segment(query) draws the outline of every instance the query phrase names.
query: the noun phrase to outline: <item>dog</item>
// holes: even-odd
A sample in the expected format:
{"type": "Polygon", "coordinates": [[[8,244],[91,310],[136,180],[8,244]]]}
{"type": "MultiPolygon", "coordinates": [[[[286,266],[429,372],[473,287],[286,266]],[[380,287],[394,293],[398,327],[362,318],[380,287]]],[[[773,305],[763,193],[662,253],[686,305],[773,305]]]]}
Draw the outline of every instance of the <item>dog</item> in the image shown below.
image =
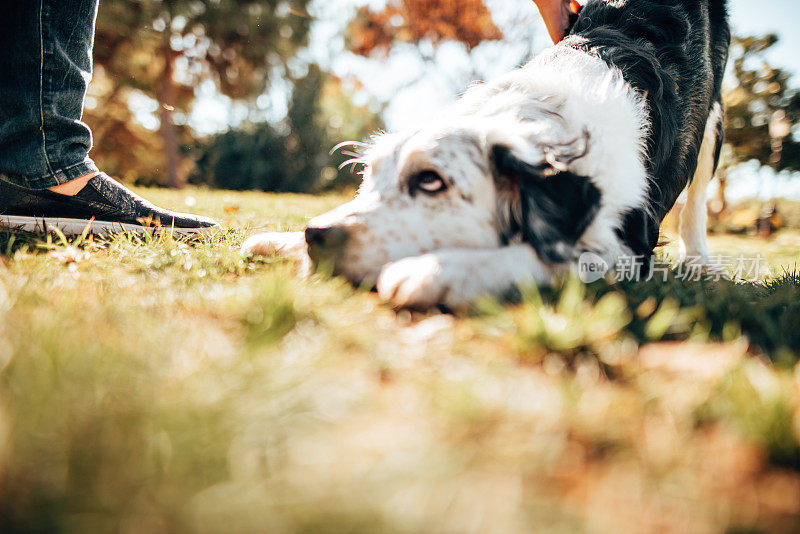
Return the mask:
{"type": "Polygon", "coordinates": [[[710,265],[706,234],[706,189],[719,161],[723,132],[721,87],[730,41],[726,0],[589,0],[579,13],[565,39],[520,68],[495,81],[470,87],[441,118],[418,128],[376,136],[356,161],[363,164],[363,181],[354,200],[311,220],[305,232],[255,235],[243,244],[244,254],[298,254],[327,265],[356,285],[377,285],[378,295],[400,307],[462,306],[485,294],[500,296],[521,283],[545,284],[576,267],[582,254],[591,252],[611,266],[625,257],[640,258],[639,267],[644,274],[658,244],[660,224],[685,188],[688,196],[680,220],[681,255],[710,265]]]}

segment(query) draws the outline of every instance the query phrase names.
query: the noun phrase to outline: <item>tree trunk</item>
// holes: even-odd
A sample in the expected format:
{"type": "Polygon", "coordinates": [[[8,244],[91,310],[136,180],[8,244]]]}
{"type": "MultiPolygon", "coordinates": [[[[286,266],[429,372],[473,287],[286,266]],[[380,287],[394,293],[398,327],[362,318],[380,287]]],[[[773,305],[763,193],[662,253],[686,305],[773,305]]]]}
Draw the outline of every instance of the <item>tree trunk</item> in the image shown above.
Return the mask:
{"type": "Polygon", "coordinates": [[[177,88],[173,79],[173,71],[175,55],[168,42],[162,49],[165,64],[162,72],[160,86],[158,94],[159,106],[160,133],[163,142],[163,146],[166,180],[166,186],[173,188],[180,188],[185,185],[180,170],[180,161],[178,132],[173,120],[173,113],[177,95],[177,88]]]}

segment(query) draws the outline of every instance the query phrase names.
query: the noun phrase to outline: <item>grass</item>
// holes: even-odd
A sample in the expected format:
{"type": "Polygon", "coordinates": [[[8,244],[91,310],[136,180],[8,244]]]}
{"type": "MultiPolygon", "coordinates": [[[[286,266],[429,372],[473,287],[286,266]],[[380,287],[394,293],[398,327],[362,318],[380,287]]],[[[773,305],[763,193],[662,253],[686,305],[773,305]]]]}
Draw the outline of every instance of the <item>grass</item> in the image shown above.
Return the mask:
{"type": "Polygon", "coordinates": [[[800,280],[793,273],[800,231],[784,230],[768,243],[743,236],[715,236],[711,246],[717,254],[763,253],[775,276],[756,284],[679,281],[581,285],[570,279],[551,291],[523,287],[515,303],[481,302],[469,313],[458,315],[396,313],[373,295],[319,275],[303,281],[279,258],[241,259],[237,247],[251,229],[300,230],[306,218],[339,204],[343,197],[148,190],[142,194],[168,207],[194,210],[225,221],[227,232],[192,244],[168,238],[61,241],[0,237],[0,426],[0,532],[655,532],[796,532],[800,527],[800,327],[800,280]]]}

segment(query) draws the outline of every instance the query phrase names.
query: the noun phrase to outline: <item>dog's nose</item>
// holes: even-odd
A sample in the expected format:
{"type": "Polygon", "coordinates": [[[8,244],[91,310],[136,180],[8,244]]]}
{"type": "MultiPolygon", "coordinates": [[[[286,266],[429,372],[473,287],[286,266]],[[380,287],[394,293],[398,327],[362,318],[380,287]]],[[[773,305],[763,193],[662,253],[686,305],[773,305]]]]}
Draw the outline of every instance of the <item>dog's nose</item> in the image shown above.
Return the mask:
{"type": "Polygon", "coordinates": [[[332,251],[339,249],[346,243],[348,236],[347,230],[339,226],[332,226],[328,227],[308,227],[305,231],[305,237],[307,244],[311,247],[332,251]]]}

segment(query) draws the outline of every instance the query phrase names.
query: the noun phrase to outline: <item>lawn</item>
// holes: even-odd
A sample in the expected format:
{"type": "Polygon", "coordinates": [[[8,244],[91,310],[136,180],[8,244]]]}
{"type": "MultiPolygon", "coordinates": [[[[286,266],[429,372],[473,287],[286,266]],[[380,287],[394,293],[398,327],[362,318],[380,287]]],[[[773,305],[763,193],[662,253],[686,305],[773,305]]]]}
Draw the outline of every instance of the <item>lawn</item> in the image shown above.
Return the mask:
{"type": "Polygon", "coordinates": [[[343,197],[148,189],[142,194],[168,207],[212,215],[229,230],[195,243],[121,236],[110,241],[0,238],[0,532],[226,533],[231,532],[466,532],[470,533],[581,532],[797,532],[800,528],[800,335],[800,281],[792,272],[800,256],[800,230],[782,230],[768,243],[744,236],[714,236],[711,247],[717,255],[762,254],[773,276],[757,283],[679,281],[582,285],[570,279],[554,290],[523,289],[507,303],[482,301],[471,311],[458,314],[395,312],[371,294],[318,275],[304,281],[279,257],[253,260],[240,257],[237,246],[253,230],[301,230],[306,219],[341,202],[343,197]]]}

